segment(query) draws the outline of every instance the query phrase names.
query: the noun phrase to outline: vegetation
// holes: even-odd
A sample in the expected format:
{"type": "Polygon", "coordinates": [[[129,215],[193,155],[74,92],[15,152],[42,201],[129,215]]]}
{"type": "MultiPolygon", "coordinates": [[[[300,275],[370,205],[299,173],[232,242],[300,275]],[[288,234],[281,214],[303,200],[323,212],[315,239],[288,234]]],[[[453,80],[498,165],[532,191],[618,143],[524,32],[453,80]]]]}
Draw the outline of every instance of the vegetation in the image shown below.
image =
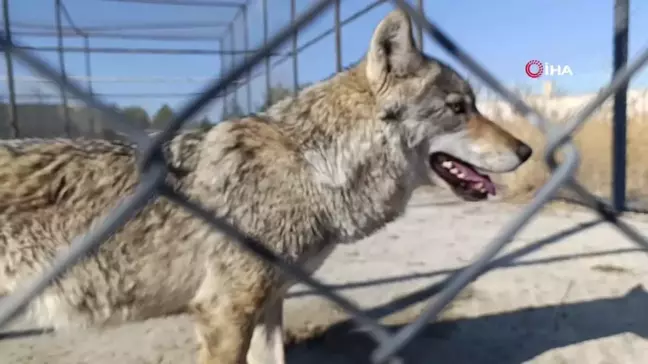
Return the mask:
{"type": "MultiPolygon", "coordinates": [[[[574,135],[574,142],[580,154],[581,161],[575,178],[592,192],[601,197],[610,198],[612,187],[612,115],[602,111],[586,122],[574,135]]],[[[551,175],[544,158],[546,137],[526,120],[521,118],[502,122],[503,127],[532,146],[535,150],[532,158],[516,171],[498,176],[496,180],[504,189],[504,198],[513,202],[517,201],[522,202],[528,201],[542,185],[547,182],[551,175]]],[[[648,206],[648,163],[643,162],[648,154],[648,118],[638,110],[629,111],[627,130],[627,142],[626,146],[627,160],[626,170],[627,176],[627,197],[629,202],[636,206],[648,206]]],[[[563,197],[571,197],[563,190],[560,194],[563,197]]],[[[543,106],[536,104],[538,110],[543,113],[543,106]]],[[[558,152],[557,159],[562,161],[562,153],[558,152]]]]}
{"type": "MultiPolygon", "coordinates": [[[[128,106],[121,109],[131,120],[139,126],[152,129],[162,129],[174,118],[174,110],[167,104],[163,104],[152,116],[148,114],[146,110],[139,106],[128,106]]],[[[280,84],[271,88],[263,103],[254,110],[254,112],[263,112],[271,105],[293,94],[292,90],[280,84]]],[[[244,116],[246,113],[244,109],[235,98],[231,98],[227,103],[227,107],[223,109],[220,120],[226,120],[244,116]]],[[[200,121],[194,124],[204,128],[215,123],[204,115],[200,121]]],[[[304,83],[300,88],[300,90],[310,85],[304,83]]]]}
{"type": "MultiPolygon", "coordinates": [[[[20,137],[48,137],[63,136],[65,122],[59,100],[48,95],[38,88],[34,88],[31,93],[34,97],[33,102],[18,102],[18,114],[21,120],[18,126],[20,137]],[[47,126],[42,123],[43,119],[49,120],[47,126]]],[[[163,104],[159,109],[150,114],[142,106],[136,105],[123,106],[113,105],[115,109],[122,111],[138,128],[158,130],[165,128],[175,115],[173,108],[168,104],[163,104]]],[[[73,136],[84,135],[100,136],[112,138],[116,135],[110,128],[102,128],[102,115],[92,110],[74,106],[69,109],[72,122],[73,136]]],[[[205,115],[186,126],[208,128],[222,120],[232,119],[244,116],[248,112],[233,98],[231,97],[219,118],[215,120],[205,115]]],[[[262,112],[270,105],[292,94],[292,90],[279,84],[271,88],[263,103],[251,112],[262,112]]],[[[0,139],[9,137],[8,120],[9,105],[6,95],[0,95],[0,139]]],[[[303,85],[300,89],[307,86],[303,85]]]]}

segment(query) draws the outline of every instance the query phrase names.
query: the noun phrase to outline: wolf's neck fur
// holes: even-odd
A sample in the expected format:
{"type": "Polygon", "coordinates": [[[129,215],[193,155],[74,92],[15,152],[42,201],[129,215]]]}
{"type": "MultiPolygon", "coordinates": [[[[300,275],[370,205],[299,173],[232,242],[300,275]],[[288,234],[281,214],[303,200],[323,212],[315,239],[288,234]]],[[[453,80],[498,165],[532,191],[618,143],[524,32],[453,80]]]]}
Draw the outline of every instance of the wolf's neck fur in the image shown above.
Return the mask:
{"type": "Polygon", "coordinates": [[[333,216],[338,216],[339,228],[346,239],[353,240],[366,236],[395,218],[402,213],[414,187],[410,163],[411,154],[405,147],[401,135],[399,122],[380,120],[375,100],[365,74],[364,61],[353,68],[337,75],[328,80],[301,91],[295,99],[291,98],[281,101],[271,107],[266,113],[278,123],[279,128],[298,145],[307,164],[311,179],[320,196],[328,202],[333,216]]]}

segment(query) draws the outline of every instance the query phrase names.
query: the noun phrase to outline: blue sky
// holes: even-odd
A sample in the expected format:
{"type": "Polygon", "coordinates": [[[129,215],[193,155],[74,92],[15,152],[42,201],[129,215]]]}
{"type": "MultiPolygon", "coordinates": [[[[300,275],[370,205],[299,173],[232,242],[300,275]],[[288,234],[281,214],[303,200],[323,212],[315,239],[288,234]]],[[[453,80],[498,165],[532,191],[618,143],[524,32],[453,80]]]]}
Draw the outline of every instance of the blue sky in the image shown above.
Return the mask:
{"type": "MultiPolygon", "coordinates": [[[[613,0],[541,0],[531,1],[509,0],[426,0],[425,5],[427,16],[434,21],[475,58],[505,84],[538,90],[543,79],[553,78],[561,89],[574,93],[594,92],[609,80],[612,63],[612,46],[613,0]],[[545,76],[532,80],[524,73],[524,66],[531,58],[557,65],[569,65],[574,76],[545,76]]],[[[92,58],[92,73],[97,79],[122,78],[141,79],[166,78],[167,82],[112,83],[96,81],[93,85],[95,92],[105,95],[105,100],[123,105],[139,104],[153,112],[165,102],[177,108],[187,98],[180,95],[198,92],[205,82],[178,82],[178,78],[201,78],[219,75],[221,60],[218,55],[146,55],[93,53],[92,58]]],[[[63,0],[77,26],[81,27],[160,23],[216,23],[230,21],[237,11],[233,8],[186,7],[113,2],[101,0],[63,0]]],[[[343,28],[342,48],[344,65],[357,61],[365,52],[374,27],[394,6],[387,2],[343,28]]],[[[299,82],[312,82],[328,77],[335,71],[334,38],[330,36],[299,55],[299,82]]],[[[11,16],[15,32],[34,31],[22,25],[36,24],[54,27],[54,0],[11,0],[11,16]]],[[[191,41],[170,41],[91,39],[91,47],[125,47],[191,49],[220,49],[217,40],[191,41]]],[[[630,59],[634,58],[648,43],[648,1],[633,0],[630,11],[630,59]]],[[[274,33],[290,21],[290,0],[269,0],[270,33],[274,33]]],[[[263,43],[261,0],[252,0],[249,14],[251,47],[263,43]]],[[[300,33],[298,44],[304,44],[333,25],[333,9],[300,33]]],[[[122,31],[121,34],[171,34],[220,36],[226,28],[213,27],[194,30],[122,31]]],[[[68,75],[84,75],[86,71],[83,53],[69,53],[65,56],[68,75]]],[[[287,61],[272,70],[271,82],[292,85],[292,63],[287,61]]],[[[469,74],[444,51],[426,38],[424,51],[453,65],[464,75],[469,74]]],[[[56,46],[56,37],[18,36],[14,38],[30,46],[56,46]]],[[[369,5],[372,1],[346,0],[342,2],[342,19],[369,5]]],[[[265,85],[265,76],[259,76],[252,83],[252,98],[255,105],[261,104],[265,85]]],[[[18,93],[33,93],[37,86],[45,93],[52,93],[53,87],[29,82],[19,78],[18,93]]],[[[243,49],[241,17],[235,24],[235,49],[243,49]]],[[[630,86],[645,88],[648,84],[648,72],[644,71],[630,86]]],[[[41,56],[53,64],[59,64],[55,52],[38,52],[41,56]]],[[[82,39],[66,38],[65,45],[69,47],[83,47],[82,39]]],[[[17,66],[16,72],[19,77],[34,75],[22,66],[17,66]]],[[[313,0],[297,0],[298,11],[303,11],[313,0]]],[[[220,108],[216,103],[208,112],[216,119],[220,108]]],[[[243,89],[238,94],[239,102],[244,105],[246,97],[243,89]]],[[[6,87],[3,83],[0,92],[6,96],[6,87]]],[[[230,49],[229,38],[224,48],[230,49]]],[[[282,50],[289,51],[289,42],[282,50]]],[[[225,63],[233,61],[226,56],[225,63]]]]}

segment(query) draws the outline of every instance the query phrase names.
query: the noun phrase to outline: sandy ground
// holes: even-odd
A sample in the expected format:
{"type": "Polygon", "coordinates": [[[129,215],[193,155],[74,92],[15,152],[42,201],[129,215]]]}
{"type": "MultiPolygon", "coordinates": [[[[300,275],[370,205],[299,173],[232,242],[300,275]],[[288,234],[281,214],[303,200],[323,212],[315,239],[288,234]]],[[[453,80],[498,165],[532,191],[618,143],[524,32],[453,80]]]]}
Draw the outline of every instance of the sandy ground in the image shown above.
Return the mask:
{"type": "MultiPolygon", "coordinates": [[[[429,326],[402,354],[407,363],[507,364],[536,363],[638,364],[648,362],[648,294],[643,285],[648,277],[648,255],[608,225],[602,223],[580,232],[595,219],[595,215],[582,212],[547,212],[533,220],[508,247],[490,271],[466,289],[445,311],[440,321],[429,326]]],[[[474,257],[521,208],[495,203],[458,203],[452,198],[434,198],[427,193],[415,198],[406,216],[377,235],[353,245],[339,247],[316,275],[393,327],[410,322],[439,286],[427,288],[430,284],[439,282],[474,257]]],[[[100,331],[35,334],[22,318],[0,331],[0,362],[15,364],[132,364],[193,363],[195,346],[192,327],[186,315],[126,325],[100,331]]],[[[294,342],[288,349],[289,363],[366,363],[373,346],[366,334],[354,329],[342,312],[304,286],[295,286],[285,307],[288,333],[294,342]]],[[[631,224],[648,235],[648,223],[635,220],[631,224]]]]}

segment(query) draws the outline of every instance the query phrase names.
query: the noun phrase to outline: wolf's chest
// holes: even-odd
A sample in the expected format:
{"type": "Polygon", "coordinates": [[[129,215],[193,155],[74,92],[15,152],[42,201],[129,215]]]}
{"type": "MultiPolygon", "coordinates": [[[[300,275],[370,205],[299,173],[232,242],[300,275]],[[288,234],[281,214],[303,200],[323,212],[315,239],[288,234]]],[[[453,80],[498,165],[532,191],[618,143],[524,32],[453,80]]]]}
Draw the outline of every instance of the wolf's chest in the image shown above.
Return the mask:
{"type": "MultiPolygon", "coordinates": [[[[337,244],[330,244],[326,244],[325,246],[318,249],[313,248],[306,252],[299,258],[298,262],[298,266],[311,276],[315,272],[323,265],[324,261],[328,258],[335,248],[337,244]]],[[[287,290],[292,286],[300,282],[292,277],[290,277],[285,282],[282,289],[287,290]]]]}

